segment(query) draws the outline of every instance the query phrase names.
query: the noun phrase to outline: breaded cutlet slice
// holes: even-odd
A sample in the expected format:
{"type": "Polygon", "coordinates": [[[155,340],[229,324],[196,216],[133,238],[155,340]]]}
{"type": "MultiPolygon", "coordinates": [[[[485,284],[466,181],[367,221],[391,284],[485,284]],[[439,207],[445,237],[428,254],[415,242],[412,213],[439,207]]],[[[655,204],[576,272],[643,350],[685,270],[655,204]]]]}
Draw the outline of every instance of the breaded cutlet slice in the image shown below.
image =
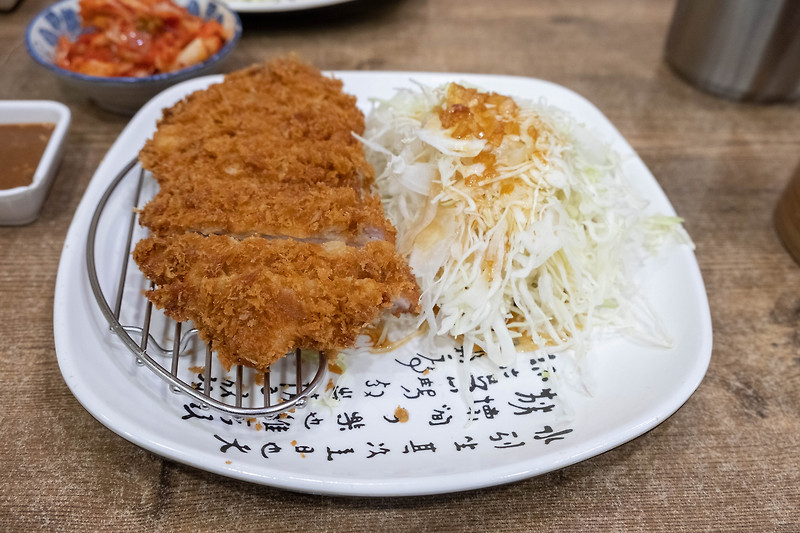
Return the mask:
{"type": "Polygon", "coordinates": [[[193,321],[202,339],[212,343],[224,367],[240,363],[265,372],[271,363],[297,347],[322,351],[333,351],[352,346],[364,326],[375,323],[384,313],[418,311],[419,289],[410,270],[390,243],[383,241],[368,242],[362,247],[351,247],[337,240],[322,244],[282,239],[247,238],[241,241],[228,236],[181,234],[166,238],[155,236],[140,240],[132,254],[145,276],[158,285],[146,295],[166,315],[178,321],[193,321]]]}
{"type": "Polygon", "coordinates": [[[147,142],[140,154],[140,160],[161,184],[171,180],[204,177],[226,177],[234,185],[237,178],[257,179],[262,182],[323,184],[361,189],[374,182],[374,171],[366,161],[361,144],[352,134],[364,132],[364,117],[355,104],[355,97],[342,93],[342,82],[322,75],[317,69],[290,56],[228,74],[222,82],[191,94],[164,112],[153,138],[147,142]]]}
{"type": "Polygon", "coordinates": [[[368,241],[378,239],[394,242],[396,231],[385,217],[379,196],[345,187],[332,187],[324,185],[286,184],[260,184],[252,180],[242,180],[233,186],[226,180],[184,180],[162,185],[159,192],[140,212],[140,223],[159,235],[174,233],[197,232],[205,234],[230,234],[237,237],[256,235],[269,236],[282,236],[319,241],[330,240],[343,240],[350,244],[361,245],[368,241]]]}

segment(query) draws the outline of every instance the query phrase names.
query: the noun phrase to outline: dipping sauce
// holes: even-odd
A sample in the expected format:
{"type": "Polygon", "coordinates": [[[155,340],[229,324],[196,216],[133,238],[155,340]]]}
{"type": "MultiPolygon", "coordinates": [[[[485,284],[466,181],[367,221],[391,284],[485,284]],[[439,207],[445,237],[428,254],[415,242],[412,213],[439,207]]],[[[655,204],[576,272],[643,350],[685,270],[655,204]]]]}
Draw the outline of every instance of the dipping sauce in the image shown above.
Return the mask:
{"type": "Polygon", "coordinates": [[[9,189],[20,186],[30,185],[37,167],[46,147],[55,126],[53,123],[33,123],[31,124],[0,124],[0,182],[0,190],[9,189]]]}

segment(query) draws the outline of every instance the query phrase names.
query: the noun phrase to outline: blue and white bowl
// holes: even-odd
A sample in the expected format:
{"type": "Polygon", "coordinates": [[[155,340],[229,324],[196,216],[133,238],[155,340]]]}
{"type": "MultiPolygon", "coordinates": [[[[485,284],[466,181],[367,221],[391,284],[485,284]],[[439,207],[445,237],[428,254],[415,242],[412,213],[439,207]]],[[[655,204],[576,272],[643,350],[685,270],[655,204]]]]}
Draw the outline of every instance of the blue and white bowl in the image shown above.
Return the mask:
{"type": "Polygon", "coordinates": [[[215,0],[173,0],[177,4],[186,7],[189,13],[219,22],[231,37],[216,54],[202,62],[180,70],[143,77],[106,77],[86,75],[58,67],[54,63],[54,54],[59,37],[64,34],[72,41],[81,33],[81,20],[79,14],[79,0],[61,0],[40,12],[29,24],[26,34],[26,46],[31,57],[41,65],[55,74],[66,87],[80,91],[102,107],[112,111],[128,114],[133,113],[151,98],[171,85],[195,77],[219,72],[224,60],[235,47],[241,36],[241,22],[237,14],[229,9],[223,2],[215,0]]]}

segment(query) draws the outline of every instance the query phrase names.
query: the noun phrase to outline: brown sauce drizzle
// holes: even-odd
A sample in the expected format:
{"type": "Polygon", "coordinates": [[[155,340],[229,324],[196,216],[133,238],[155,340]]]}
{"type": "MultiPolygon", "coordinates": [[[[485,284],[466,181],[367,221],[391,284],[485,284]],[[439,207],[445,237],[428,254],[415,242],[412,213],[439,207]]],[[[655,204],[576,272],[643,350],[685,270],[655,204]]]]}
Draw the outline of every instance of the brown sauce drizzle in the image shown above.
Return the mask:
{"type": "Polygon", "coordinates": [[[415,330],[410,332],[405,336],[399,339],[392,341],[385,336],[384,325],[382,322],[377,325],[370,325],[366,326],[362,329],[361,334],[369,338],[370,353],[387,353],[395,350],[414,339],[424,334],[428,331],[428,327],[427,323],[423,323],[415,330]]]}
{"type": "MultiPolygon", "coordinates": [[[[487,144],[483,151],[473,158],[465,158],[464,164],[483,163],[485,170],[482,175],[473,174],[462,178],[468,186],[477,186],[483,181],[497,176],[496,157],[492,150],[500,146],[505,135],[519,135],[520,129],[518,118],[519,108],[512,98],[491,92],[487,93],[452,83],[448,87],[444,106],[438,109],[438,116],[443,128],[449,130],[452,137],[458,139],[485,139],[487,144]]],[[[503,193],[511,191],[504,189],[503,193]]]]}

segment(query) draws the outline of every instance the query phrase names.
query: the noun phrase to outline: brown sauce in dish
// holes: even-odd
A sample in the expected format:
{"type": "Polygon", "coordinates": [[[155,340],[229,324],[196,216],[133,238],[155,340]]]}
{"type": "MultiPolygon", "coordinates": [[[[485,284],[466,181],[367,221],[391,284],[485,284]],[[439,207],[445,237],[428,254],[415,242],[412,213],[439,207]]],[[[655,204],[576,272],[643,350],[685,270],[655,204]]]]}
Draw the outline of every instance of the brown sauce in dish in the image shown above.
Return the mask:
{"type": "Polygon", "coordinates": [[[31,185],[37,167],[46,147],[55,126],[53,123],[35,123],[33,124],[0,124],[0,164],[3,168],[0,172],[0,189],[10,189],[15,187],[31,185]]]}

